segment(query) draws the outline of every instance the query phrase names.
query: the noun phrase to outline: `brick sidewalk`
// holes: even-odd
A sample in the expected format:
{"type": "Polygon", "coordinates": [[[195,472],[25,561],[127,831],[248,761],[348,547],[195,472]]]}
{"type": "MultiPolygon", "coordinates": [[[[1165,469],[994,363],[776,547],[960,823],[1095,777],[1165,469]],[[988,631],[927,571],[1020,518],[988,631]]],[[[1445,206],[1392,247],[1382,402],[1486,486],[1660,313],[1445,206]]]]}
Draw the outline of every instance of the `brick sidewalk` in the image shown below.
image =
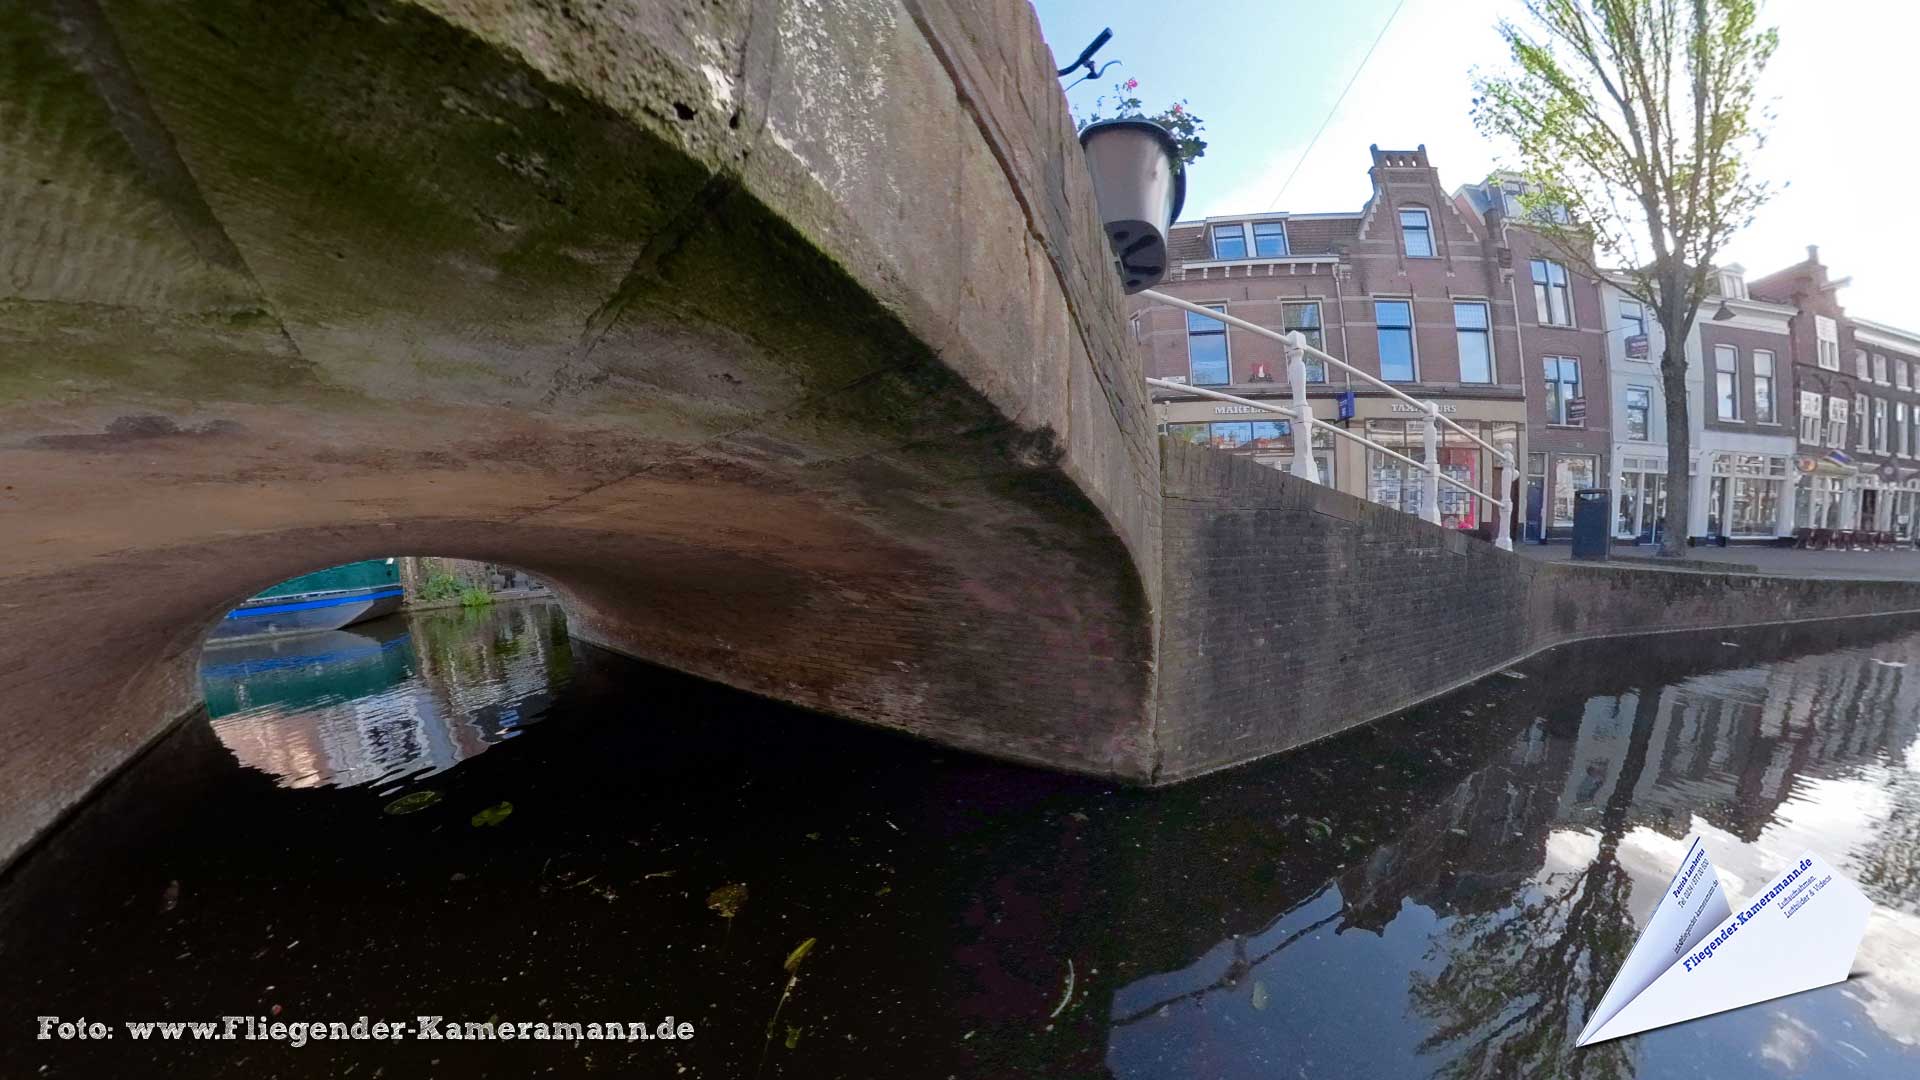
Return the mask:
{"type": "MultiPolygon", "coordinates": [[[[1920,551],[1908,546],[1889,551],[1817,551],[1765,546],[1735,546],[1725,548],[1704,546],[1685,549],[1685,563],[1672,569],[1699,570],[1702,563],[1734,564],[1729,570],[1779,576],[1849,579],[1920,580],[1920,551]]],[[[1571,557],[1571,544],[1563,542],[1544,545],[1516,542],[1514,551],[1527,557],[1552,561],[1568,561],[1571,557]]],[[[1635,558],[1618,560],[1614,565],[1641,568],[1652,564],[1640,560],[1653,558],[1658,549],[1651,545],[1614,547],[1613,554],[1635,558]]]]}

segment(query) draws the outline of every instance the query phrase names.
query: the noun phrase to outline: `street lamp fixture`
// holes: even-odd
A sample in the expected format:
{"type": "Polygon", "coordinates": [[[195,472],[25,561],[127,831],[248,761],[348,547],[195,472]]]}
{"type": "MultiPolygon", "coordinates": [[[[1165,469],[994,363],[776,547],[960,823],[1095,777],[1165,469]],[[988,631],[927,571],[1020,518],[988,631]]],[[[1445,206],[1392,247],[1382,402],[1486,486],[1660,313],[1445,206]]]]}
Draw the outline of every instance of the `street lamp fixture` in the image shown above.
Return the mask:
{"type": "Polygon", "coordinates": [[[1736,314],[1730,308],[1726,301],[1723,299],[1712,317],[1712,321],[1724,322],[1736,318],[1736,314]]]}
{"type": "Polygon", "coordinates": [[[1166,129],[1149,119],[1114,119],[1088,125],[1079,135],[1092,178],[1098,209],[1118,264],[1126,293],[1133,294],[1152,287],[1164,278],[1168,265],[1167,232],[1185,202],[1185,174],[1176,140],[1166,129]]]}

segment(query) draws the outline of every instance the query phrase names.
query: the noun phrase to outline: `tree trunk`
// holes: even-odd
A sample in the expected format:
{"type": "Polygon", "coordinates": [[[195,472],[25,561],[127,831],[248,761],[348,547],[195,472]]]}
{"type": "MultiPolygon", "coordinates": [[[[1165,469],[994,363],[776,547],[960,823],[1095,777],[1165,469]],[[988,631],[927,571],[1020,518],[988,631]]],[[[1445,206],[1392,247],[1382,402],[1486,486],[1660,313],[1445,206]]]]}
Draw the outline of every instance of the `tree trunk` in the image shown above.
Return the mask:
{"type": "Polygon", "coordinates": [[[1686,337],[1690,327],[1662,326],[1665,338],[1661,367],[1663,395],[1666,403],[1667,465],[1665,525],[1658,551],[1662,557],[1680,557],[1684,555],[1690,512],[1690,487],[1689,464],[1691,457],[1687,378],[1686,337]]]}

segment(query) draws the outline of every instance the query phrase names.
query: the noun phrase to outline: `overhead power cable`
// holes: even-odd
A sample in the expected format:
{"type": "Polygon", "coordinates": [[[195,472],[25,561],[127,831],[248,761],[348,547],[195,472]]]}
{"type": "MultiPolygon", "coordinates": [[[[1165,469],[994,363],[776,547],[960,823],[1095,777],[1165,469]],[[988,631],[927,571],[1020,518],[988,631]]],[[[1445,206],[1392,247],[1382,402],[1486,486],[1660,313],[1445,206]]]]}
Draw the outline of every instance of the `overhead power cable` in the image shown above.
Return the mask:
{"type": "Polygon", "coordinates": [[[1309,142],[1294,164],[1286,179],[1266,209],[1270,212],[1284,195],[1315,145],[1328,126],[1373,55],[1407,1],[1399,0],[1352,75],[1309,142]]]}

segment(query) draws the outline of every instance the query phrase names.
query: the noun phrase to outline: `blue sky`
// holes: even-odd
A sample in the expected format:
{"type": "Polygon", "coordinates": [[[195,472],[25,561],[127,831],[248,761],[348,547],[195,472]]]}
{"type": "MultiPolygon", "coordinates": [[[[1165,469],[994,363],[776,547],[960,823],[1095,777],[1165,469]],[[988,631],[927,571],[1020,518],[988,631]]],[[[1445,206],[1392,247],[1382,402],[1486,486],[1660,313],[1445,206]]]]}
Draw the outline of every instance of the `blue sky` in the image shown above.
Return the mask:
{"type": "MultiPolygon", "coordinates": [[[[1355,210],[1367,199],[1368,144],[1405,149],[1424,142],[1448,189],[1480,178],[1497,165],[1501,149],[1482,140],[1469,121],[1471,66],[1502,66],[1506,56],[1493,28],[1500,16],[1523,17],[1517,0],[1407,0],[1340,109],[1304,162],[1301,155],[1398,0],[1184,0],[1034,0],[1044,32],[1060,64],[1069,60],[1105,26],[1115,33],[1098,58],[1124,62],[1068,94],[1083,113],[1116,82],[1132,76],[1149,110],[1183,96],[1205,121],[1210,148],[1191,174],[1186,216],[1274,209],[1301,212],[1355,210]],[[1282,183],[1298,161],[1300,171],[1282,195],[1282,183]]],[[[1920,202],[1880,192],[1877,185],[1920,176],[1920,134],[1912,115],[1920,97],[1908,43],[1920,38],[1920,3],[1898,0],[1816,3],[1811,0],[1772,0],[1762,13],[1783,35],[1764,93],[1778,117],[1759,166],[1783,188],[1753,227],[1730,246],[1724,261],[1742,262],[1753,277],[1795,262],[1813,242],[1836,275],[1852,275],[1856,284],[1840,295],[1851,314],[1920,330],[1920,303],[1912,299],[1912,253],[1920,244],[1920,202]]]]}

